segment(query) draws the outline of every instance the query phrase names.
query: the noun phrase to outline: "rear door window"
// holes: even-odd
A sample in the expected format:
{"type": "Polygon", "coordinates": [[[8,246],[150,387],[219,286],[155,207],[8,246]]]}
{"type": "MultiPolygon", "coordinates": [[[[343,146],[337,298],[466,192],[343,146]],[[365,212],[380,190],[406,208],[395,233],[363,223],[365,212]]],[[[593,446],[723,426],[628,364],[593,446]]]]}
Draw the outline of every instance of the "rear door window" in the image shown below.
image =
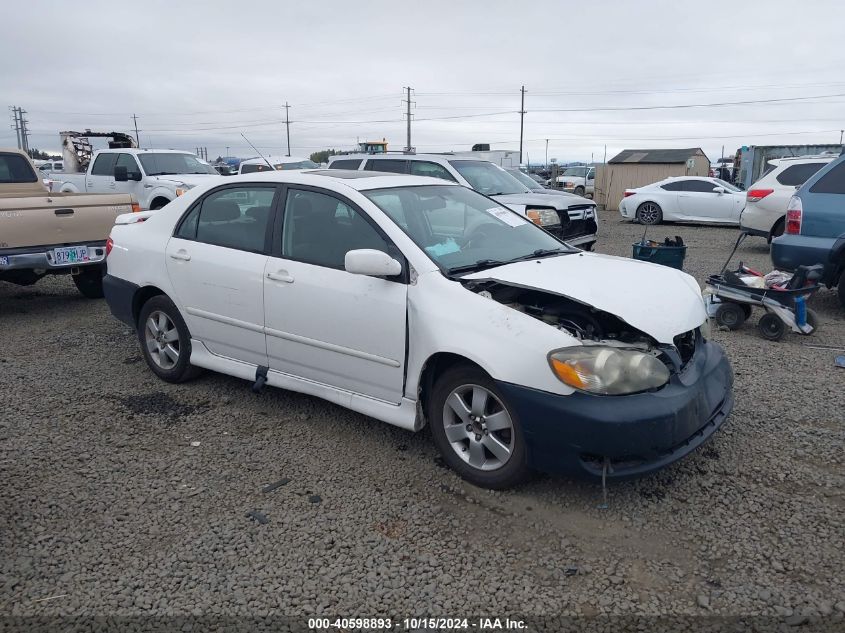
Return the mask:
{"type": "Polygon", "coordinates": [[[332,162],[329,166],[330,169],[343,169],[356,170],[359,168],[362,161],[361,159],[340,159],[332,162]]]}
{"type": "Polygon", "coordinates": [[[699,180],[686,180],[684,190],[688,192],[693,192],[712,193],[716,185],[711,182],[699,180]]]}
{"type": "Polygon", "coordinates": [[[685,183],[688,181],[676,181],[668,183],[661,185],[661,188],[665,190],[670,191],[676,192],[685,190],[685,183]]]}
{"type": "Polygon", "coordinates": [[[365,170],[372,171],[377,171],[403,174],[407,173],[407,161],[403,160],[392,160],[388,159],[380,160],[375,160],[369,159],[365,167],[365,170]]]}
{"type": "Polygon", "coordinates": [[[811,193],[841,194],[845,194],[845,161],[840,161],[814,183],[810,189],[811,193]]]}
{"type": "Polygon", "coordinates": [[[267,186],[253,185],[246,185],[241,187],[228,187],[210,193],[185,216],[176,233],[176,237],[234,249],[258,253],[264,252],[269,228],[271,224],[271,211],[276,188],[267,186]]]}
{"type": "Polygon", "coordinates": [[[796,164],[788,167],[775,177],[780,184],[788,186],[800,186],[827,164],[825,163],[807,163],[805,164],[796,164]]]}
{"type": "Polygon", "coordinates": [[[410,163],[410,171],[411,175],[434,177],[456,182],[454,176],[443,166],[434,162],[413,160],[410,163]]]}

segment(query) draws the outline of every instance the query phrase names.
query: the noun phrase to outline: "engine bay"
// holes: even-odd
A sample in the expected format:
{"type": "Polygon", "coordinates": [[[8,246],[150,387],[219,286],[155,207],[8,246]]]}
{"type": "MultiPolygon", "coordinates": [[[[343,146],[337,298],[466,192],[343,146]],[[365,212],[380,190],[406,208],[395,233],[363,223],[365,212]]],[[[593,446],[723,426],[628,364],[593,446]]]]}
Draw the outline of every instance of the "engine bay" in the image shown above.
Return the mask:
{"type": "Polygon", "coordinates": [[[568,333],[576,338],[585,342],[598,342],[636,348],[646,351],[658,347],[657,342],[651,337],[626,323],[614,315],[567,297],[531,288],[520,287],[491,280],[463,282],[466,288],[481,296],[498,302],[510,308],[533,317],[568,333]]]}

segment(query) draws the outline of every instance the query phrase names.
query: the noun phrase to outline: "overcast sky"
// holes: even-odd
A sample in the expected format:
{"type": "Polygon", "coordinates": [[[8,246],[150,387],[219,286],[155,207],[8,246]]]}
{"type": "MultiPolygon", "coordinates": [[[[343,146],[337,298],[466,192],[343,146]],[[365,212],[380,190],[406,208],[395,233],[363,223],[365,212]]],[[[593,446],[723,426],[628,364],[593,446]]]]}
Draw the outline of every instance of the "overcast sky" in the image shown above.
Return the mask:
{"type": "MultiPolygon", "coordinates": [[[[290,103],[291,154],[303,156],[324,148],[351,149],[357,140],[386,139],[396,151],[405,145],[403,86],[413,87],[412,143],[420,151],[466,150],[476,142],[489,142],[494,149],[519,149],[519,86],[526,85],[524,151],[532,163],[544,162],[547,138],[549,158],[601,161],[625,148],[701,146],[712,159],[746,144],[837,143],[845,123],[845,48],[841,47],[845,2],[779,0],[719,2],[597,0],[572,2],[460,1],[426,0],[419,2],[326,0],[315,2],[250,1],[156,2],[30,2],[5,3],[0,30],[0,103],[28,110],[31,147],[58,151],[60,129],[134,130],[131,115],[137,113],[142,147],[189,149],[205,146],[211,159],[220,154],[255,155],[240,136],[241,131],[264,153],[285,153],[284,102],[290,103]],[[701,107],[667,107],[776,99],[782,101],[701,107]]],[[[15,146],[14,131],[0,125],[0,146],[15,146]]]]}

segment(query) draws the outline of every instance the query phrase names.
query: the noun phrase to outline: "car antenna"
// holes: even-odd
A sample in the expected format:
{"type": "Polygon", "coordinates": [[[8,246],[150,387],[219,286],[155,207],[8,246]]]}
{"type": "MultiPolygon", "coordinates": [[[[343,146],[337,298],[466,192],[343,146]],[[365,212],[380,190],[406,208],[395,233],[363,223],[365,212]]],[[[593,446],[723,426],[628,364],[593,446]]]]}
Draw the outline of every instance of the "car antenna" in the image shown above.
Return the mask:
{"type": "Polygon", "coordinates": [[[267,158],[262,155],[259,151],[247,138],[242,132],[241,135],[252,148],[265,162],[272,171],[274,168],[267,158]]]}

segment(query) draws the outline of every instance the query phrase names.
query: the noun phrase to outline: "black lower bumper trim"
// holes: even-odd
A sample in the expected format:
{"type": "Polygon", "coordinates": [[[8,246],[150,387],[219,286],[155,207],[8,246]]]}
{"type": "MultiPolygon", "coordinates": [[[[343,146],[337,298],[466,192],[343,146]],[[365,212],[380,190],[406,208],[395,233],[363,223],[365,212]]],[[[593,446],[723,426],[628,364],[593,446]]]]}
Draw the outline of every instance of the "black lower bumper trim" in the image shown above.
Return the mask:
{"type": "Polygon", "coordinates": [[[106,301],[113,315],[121,321],[134,329],[136,326],[133,306],[134,298],[140,286],[108,274],[103,279],[103,288],[106,301]]]}

